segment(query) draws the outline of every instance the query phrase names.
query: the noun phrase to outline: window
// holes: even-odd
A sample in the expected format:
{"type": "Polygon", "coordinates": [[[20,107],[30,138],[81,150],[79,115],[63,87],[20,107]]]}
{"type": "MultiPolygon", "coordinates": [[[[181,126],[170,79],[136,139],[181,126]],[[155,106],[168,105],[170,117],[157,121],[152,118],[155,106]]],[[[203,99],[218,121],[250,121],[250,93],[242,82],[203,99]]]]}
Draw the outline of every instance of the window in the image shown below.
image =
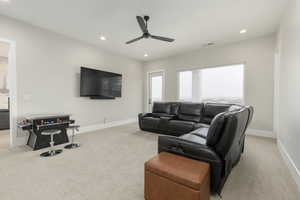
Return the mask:
{"type": "Polygon", "coordinates": [[[211,68],[199,69],[196,70],[179,72],[179,100],[190,101],[214,101],[232,103],[243,103],[244,85],[244,65],[237,65],[223,66],[211,68]]]}
{"type": "Polygon", "coordinates": [[[182,101],[191,101],[192,99],[192,86],[193,88],[192,81],[192,71],[184,71],[179,73],[179,99],[182,101]]]}
{"type": "Polygon", "coordinates": [[[162,80],[162,76],[156,76],[152,77],[151,83],[152,83],[151,87],[152,101],[161,101],[162,99],[162,91],[163,85],[162,87],[163,82],[162,80]]]}

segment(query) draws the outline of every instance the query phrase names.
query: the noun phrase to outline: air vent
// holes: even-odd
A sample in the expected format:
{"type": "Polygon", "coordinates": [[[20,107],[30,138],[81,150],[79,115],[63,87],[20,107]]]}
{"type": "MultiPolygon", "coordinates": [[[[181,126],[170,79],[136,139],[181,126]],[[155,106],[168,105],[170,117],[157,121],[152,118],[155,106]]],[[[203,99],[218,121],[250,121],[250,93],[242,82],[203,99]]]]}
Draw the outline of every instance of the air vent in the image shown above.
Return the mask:
{"type": "Polygon", "coordinates": [[[211,46],[216,44],[214,42],[210,42],[205,45],[207,46],[211,46]]]}

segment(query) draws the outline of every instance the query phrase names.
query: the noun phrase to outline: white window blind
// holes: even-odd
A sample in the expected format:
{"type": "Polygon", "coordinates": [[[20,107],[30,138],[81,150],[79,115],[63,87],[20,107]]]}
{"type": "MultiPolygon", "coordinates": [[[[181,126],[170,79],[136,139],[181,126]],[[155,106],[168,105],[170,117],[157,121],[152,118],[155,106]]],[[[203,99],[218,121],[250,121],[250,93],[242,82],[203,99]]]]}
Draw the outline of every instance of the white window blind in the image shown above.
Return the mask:
{"type": "Polygon", "coordinates": [[[198,69],[196,70],[179,72],[179,100],[188,101],[211,101],[215,102],[238,103],[243,103],[244,93],[244,64],[239,65],[221,66],[212,68],[198,69]]]}
{"type": "Polygon", "coordinates": [[[192,71],[184,71],[179,73],[179,99],[182,101],[191,101],[192,99],[192,87],[193,89],[192,80],[192,71]]]}
{"type": "Polygon", "coordinates": [[[163,83],[162,76],[154,76],[156,77],[152,77],[151,93],[152,95],[152,101],[161,101],[162,99],[162,91],[163,85],[162,87],[163,83]]]}

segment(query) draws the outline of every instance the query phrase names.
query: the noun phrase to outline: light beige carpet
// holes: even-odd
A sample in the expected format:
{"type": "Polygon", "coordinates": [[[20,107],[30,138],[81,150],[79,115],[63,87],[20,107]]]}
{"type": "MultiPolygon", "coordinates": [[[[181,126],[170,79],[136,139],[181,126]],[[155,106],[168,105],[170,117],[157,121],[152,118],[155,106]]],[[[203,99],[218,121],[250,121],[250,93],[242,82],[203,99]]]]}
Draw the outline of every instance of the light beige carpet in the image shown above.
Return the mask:
{"type": "MultiPolygon", "coordinates": [[[[72,150],[64,150],[63,154],[52,158],[40,158],[38,154],[43,151],[31,151],[25,147],[15,149],[0,153],[0,200],[7,200],[119,200],[143,200],[143,172],[144,162],[157,153],[157,134],[139,131],[136,123],[123,126],[102,130],[77,136],[77,140],[83,145],[80,149],[72,150]]],[[[300,196],[296,186],[281,158],[273,140],[253,137],[247,137],[246,151],[238,166],[234,169],[226,184],[222,195],[224,200],[299,200],[300,196]]]]}
{"type": "Polygon", "coordinates": [[[9,147],[9,138],[10,140],[9,135],[9,130],[1,130],[0,133],[0,152],[2,151],[6,151],[9,147]]]}

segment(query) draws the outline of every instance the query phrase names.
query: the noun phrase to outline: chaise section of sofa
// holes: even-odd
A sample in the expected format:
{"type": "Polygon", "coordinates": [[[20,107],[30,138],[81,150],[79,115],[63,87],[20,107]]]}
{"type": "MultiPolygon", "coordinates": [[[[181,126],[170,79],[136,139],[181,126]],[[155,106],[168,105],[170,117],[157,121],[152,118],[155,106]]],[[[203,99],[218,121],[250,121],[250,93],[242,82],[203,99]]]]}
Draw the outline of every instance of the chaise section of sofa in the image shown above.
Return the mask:
{"type": "MultiPolygon", "coordinates": [[[[245,132],[253,116],[253,108],[250,106],[246,106],[212,103],[178,103],[178,113],[167,118],[163,117],[159,117],[153,113],[143,114],[139,115],[140,128],[147,131],[157,132],[163,134],[158,140],[158,152],[169,152],[209,163],[211,167],[211,189],[212,193],[221,193],[223,187],[232,169],[239,161],[244,150],[245,132]],[[157,127],[145,126],[144,116],[149,115],[156,119],[157,127]],[[163,120],[165,125],[163,128],[159,129],[159,125],[163,120]],[[173,125],[178,122],[179,124],[173,125]]],[[[166,111],[166,115],[171,114],[166,111]]]]}

